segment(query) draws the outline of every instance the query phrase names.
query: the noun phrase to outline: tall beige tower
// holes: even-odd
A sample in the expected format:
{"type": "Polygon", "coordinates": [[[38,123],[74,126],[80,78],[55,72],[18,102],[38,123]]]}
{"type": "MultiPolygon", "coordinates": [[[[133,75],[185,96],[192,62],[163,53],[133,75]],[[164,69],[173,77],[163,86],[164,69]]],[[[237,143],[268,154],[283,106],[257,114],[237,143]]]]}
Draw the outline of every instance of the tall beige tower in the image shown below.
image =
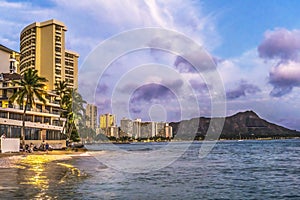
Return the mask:
{"type": "Polygon", "coordinates": [[[67,81],[70,87],[77,88],[78,84],[78,59],[79,55],[77,53],[65,49],[65,33],[67,30],[66,26],[61,22],[54,19],[43,22],[36,22],[29,25],[22,30],[20,37],[20,70],[21,74],[28,68],[34,68],[38,71],[40,76],[47,78],[48,82],[47,83],[48,90],[54,90],[56,81],[64,80],[67,81]]]}

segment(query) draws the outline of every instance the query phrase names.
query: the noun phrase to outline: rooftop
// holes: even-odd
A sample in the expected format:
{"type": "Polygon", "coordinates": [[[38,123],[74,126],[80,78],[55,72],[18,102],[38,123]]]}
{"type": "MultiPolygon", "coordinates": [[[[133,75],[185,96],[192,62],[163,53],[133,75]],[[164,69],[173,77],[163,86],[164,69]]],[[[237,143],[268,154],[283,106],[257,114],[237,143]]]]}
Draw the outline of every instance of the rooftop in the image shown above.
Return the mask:
{"type": "Polygon", "coordinates": [[[1,44],[0,45],[0,50],[10,53],[14,52],[18,52],[16,51],[15,51],[1,44]]]}
{"type": "Polygon", "coordinates": [[[16,80],[19,80],[23,77],[19,74],[15,73],[1,73],[0,76],[0,81],[16,80]]]}

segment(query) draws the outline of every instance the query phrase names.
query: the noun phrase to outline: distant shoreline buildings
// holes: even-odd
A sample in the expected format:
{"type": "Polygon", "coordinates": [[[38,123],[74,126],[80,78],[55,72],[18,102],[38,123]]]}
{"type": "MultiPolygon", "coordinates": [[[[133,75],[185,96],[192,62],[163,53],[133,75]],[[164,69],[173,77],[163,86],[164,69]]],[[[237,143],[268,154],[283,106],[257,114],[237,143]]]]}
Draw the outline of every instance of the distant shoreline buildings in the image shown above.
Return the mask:
{"type": "Polygon", "coordinates": [[[158,122],[148,121],[146,122],[139,119],[132,120],[124,117],[120,120],[120,126],[118,127],[116,123],[116,115],[110,113],[100,114],[99,117],[99,126],[95,123],[96,121],[97,111],[96,106],[92,104],[88,104],[86,110],[87,120],[87,127],[94,129],[97,134],[103,134],[108,138],[113,140],[123,138],[130,138],[136,140],[143,140],[152,138],[160,138],[171,139],[173,136],[173,131],[171,126],[166,122],[158,122]]]}

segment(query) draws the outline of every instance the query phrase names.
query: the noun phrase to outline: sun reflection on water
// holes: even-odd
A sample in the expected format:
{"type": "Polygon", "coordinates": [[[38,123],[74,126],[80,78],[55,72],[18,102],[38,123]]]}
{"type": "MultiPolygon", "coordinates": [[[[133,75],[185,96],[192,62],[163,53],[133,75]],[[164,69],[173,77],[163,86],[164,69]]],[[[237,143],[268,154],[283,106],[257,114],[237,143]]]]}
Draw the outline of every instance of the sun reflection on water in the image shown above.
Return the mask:
{"type": "Polygon", "coordinates": [[[42,189],[47,189],[49,186],[49,180],[47,176],[43,175],[43,173],[45,170],[45,164],[53,160],[51,158],[47,156],[36,155],[34,156],[30,155],[23,159],[21,163],[27,166],[29,168],[25,169],[33,173],[26,173],[26,175],[28,174],[32,176],[26,177],[27,179],[20,183],[23,184],[28,184],[32,185],[37,188],[42,189]]]}
{"type": "MultiPolygon", "coordinates": [[[[82,172],[71,164],[67,164],[62,162],[56,162],[62,159],[65,160],[71,158],[66,156],[44,155],[29,155],[21,159],[20,166],[24,167],[24,177],[20,184],[25,185],[31,186],[34,191],[35,189],[37,193],[35,193],[34,198],[44,198],[51,199],[57,197],[51,197],[47,195],[47,191],[52,189],[56,187],[60,184],[66,182],[69,178],[80,177],[82,172]]],[[[51,192],[52,195],[56,195],[51,192]]]]}

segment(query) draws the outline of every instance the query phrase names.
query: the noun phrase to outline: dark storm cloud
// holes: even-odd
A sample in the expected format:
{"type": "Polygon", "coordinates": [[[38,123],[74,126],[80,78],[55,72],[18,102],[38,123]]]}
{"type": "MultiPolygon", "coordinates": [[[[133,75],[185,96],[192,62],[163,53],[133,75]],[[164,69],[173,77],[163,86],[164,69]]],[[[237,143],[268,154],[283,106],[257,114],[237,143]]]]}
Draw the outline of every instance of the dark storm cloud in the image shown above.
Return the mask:
{"type": "Polygon", "coordinates": [[[273,87],[272,91],[270,92],[270,96],[276,97],[280,97],[285,95],[291,92],[294,87],[300,87],[300,30],[292,30],[292,31],[285,29],[275,29],[274,31],[270,31],[266,32],[265,37],[263,41],[258,47],[259,57],[267,59],[279,59],[279,61],[275,67],[273,67],[269,74],[269,82],[273,87]]]}
{"type": "MultiPolygon", "coordinates": [[[[166,87],[170,88],[170,90],[176,91],[174,90],[181,88],[183,84],[183,81],[180,79],[175,79],[173,80],[163,80],[159,83],[157,83],[163,86],[164,85],[166,87]]],[[[120,88],[120,92],[127,94],[129,92],[138,87],[139,86],[135,83],[134,82],[126,84],[120,88]]],[[[156,83],[152,83],[155,85],[157,85],[156,83]]],[[[147,85],[151,85],[151,84],[147,84],[147,85]]],[[[142,87],[137,88],[139,89],[142,87]]]]}
{"type": "Polygon", "coordinates": [[[282,60],[298,60],[299,58],[300,46],[300,31],[298,30],[294,30],[290,31],[286,29],[275,29],[277,30],[267,32],[265,35],[264,41],[258,46],[259,57],[269,59],[278,58],[282,60]]]}
{"type": "Polygon", "coordinates": [[[162,99],[171,98],[175,98],[175,96],[171,91],[171,90],[166,87],[162,85],[152,83],[150,84],[144,85],[137,89],[133,94],[131,100],[131,102],[144,101],[150,101],[156,99],[162,99]]]}
{"type": "Polygon", "coordinates": [[[245,96],[249,94],[256,94],[256,93],[261,91],[256,85],[250,84],[244,81],[240,81],[242,82],[238,85],[238,87],[232,90],[227,91],[226,94],[227,99],[231,100],[236,99],[240,97],[245,96]]]}

